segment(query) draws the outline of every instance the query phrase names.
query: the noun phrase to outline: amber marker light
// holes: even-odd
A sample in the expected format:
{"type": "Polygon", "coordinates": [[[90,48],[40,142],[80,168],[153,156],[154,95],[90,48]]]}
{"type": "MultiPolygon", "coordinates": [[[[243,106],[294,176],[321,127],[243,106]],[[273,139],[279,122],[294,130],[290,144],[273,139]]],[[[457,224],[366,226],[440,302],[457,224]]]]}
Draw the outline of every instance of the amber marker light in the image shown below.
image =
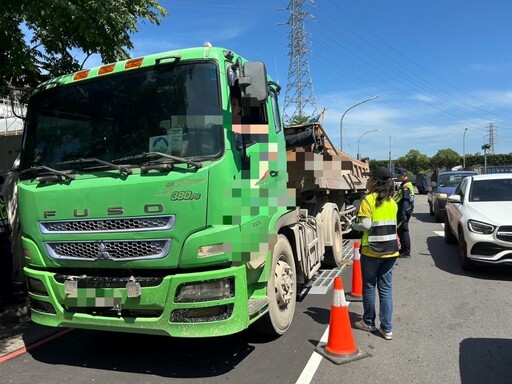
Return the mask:
{"type": "Polygon", "coordinates": [[[141,66],[143,61],[143,58],[138,58],[136,59],[132,59],[127,61],[125,65],[125,69],[137,68],[141,66]]]}
{"type": "Polygon", "coordinates": [[[74,80],[79,80],[87,78],[88,74],[89,74],[90,70],[85,70],[78,72],[74,74],[73,79],[74,80]]]}
{"type": "Polygon", "coordinates": [[[108,73],[113,72],[115,67],[115,64],[110,64],[103,66],[99,68],[98,73],[98,75],[102,75],[108,73]]]}

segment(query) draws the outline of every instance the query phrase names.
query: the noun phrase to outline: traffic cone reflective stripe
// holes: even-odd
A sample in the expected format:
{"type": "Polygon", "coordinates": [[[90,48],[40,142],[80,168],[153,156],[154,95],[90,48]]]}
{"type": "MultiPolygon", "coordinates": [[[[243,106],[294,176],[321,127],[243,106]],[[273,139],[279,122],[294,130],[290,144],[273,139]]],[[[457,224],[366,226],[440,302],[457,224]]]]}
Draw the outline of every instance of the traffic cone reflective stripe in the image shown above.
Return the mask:
{"type": "Polygon", "coordinates": [[[369,356],[369,354],[358,349],[355,343],[350,322],[348,307],[349,303],[345,299],[341,277],[337,276],[334,280],[334,287],[333,302],[330,317],[330,321],[327,344],[322,346],[317,346],[316,351],[328,359],[337,364],[341,364],[369,356]]]}
{"type": "Polygon", "coordinates": [[[360,243],[356,241],[354,244],[353,270],[352,277],[352,290],[350,294],[351,298],[362,298],[362,276],[360,256],[360,243]]]}

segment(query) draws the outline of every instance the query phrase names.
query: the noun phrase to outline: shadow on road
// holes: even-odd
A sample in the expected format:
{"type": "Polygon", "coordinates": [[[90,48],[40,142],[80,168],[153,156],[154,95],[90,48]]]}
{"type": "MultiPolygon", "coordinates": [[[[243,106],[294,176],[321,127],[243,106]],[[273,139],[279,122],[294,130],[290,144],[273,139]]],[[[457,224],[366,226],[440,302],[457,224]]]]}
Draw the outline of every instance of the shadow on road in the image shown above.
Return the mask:
{"type": "Polygon", "coordinates": [[[314,307],[308,307],[306,311],[304,311],[305,314],[312,318],[315,322],[319,324],[328,325],[330,320],[330,309],[314,307]]]}
{"type": "Polygon", "coordinates": [[[459,346],[459,361],[461,384],[478,383],[491,383],[495,384],[506,383],[510,383],[512,374],[512,359],[510,359],[512,352],[512,340],[507,339],[485,338],[470,338],[462,341],[459,346]]]}
{"type": "Polygon", "coordinates": [[[459,262],[459,250],[458,245],[446,244],[443,237],[435,235],[427,237],[427,246],[437,268],[452,274],[466,276],[481,279],[495,280],[512,281],[512,265],[501,265],[479,264],[475,267],[473,271],[465,271],[461,269],[459,262]]]}
{"type": "Polygon", "coordinates": [[[80,330],[74,330],[64,336],[29,352],[35,360],[49,364],[64,365],[142,374],[146,375],[150,374],[170,378],[209,378],[221,375],[231,371],[255,350],[254,344],[269,342],[273,339],[266,339],[249,331],[229,336],[204,339],[184,339],[159,336],[80,330]]]}
{"type": "Polygon", "coordinates": [[[419,213],[413,212],[412,217],[421,222],[428,223],[435,223],[435,220],[433,216],[432,216],[428,213],[419,213]]]}

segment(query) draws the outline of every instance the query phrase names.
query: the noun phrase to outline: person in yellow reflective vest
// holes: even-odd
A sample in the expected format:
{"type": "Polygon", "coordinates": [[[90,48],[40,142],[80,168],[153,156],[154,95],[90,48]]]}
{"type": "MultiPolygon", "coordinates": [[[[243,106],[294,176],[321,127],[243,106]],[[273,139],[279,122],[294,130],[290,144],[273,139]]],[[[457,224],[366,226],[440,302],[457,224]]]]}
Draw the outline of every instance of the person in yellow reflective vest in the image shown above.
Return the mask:
{"type": "Polygon", "coordinates": [[[394,197],[398,207],[397,219],[398,225],[398,233],[401,245],[400,253],[400,257],[411,258],[411,245],[409,229],[409,223],[414,207],[414,186],[409,180],[407,175],[408,171],[404,168],[397,168],[396,170],[398,175],[397,178],[401,183],[394,197]]]}
{"type": "Polygon", "coordinates": [[[12,284],[13,257],[10,238],[11,232],[11,228],[7,213],[7,206],[4,197],[1,193],[3,185],[5,180],[3,176],[0,175],[0,303],[5,304],[9,304],[15,301],[13,293],[12,284]]]}
{"type": "Polygon", "coordinates": [[[399,249],[397,234],[397,205],[393,198],[394,190],[394,184],[391,172],[383,167],[379,167],[366,174],[369,178],[366,185],[368,194],[362,199],[356,219],[350,226],[354,229],[363,232],[361,243],[361,268],[363,284],[363,315],[361,321],[355,323],[356,328],[370,332],[378,331],[386,340],[391,340],[393,327],[392,321],[393,309],[392,284],[392,277],[399,249]],[[376,317],[375,300],[375,293],[377,287],[380,305],[379,312],[380,328],[376,328],[375,321],[376,317]]]}

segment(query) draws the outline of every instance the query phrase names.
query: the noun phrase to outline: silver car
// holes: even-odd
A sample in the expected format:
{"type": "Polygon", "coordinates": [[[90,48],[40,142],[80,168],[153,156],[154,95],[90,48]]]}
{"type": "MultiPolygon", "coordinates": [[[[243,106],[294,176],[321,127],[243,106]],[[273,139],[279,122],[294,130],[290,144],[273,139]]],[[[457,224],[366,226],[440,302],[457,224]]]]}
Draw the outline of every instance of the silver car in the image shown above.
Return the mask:
{"type": "Polygon", "coordinates": [[[458,185],[454,193],[448,197],[444,221],[445,243],[458,243],[460,250],[460,265],[465,270],[469,270],[476,262],[499,264],[512,263],[512,173],[496,174],[478,175],[467,177],[458,185]]]}

